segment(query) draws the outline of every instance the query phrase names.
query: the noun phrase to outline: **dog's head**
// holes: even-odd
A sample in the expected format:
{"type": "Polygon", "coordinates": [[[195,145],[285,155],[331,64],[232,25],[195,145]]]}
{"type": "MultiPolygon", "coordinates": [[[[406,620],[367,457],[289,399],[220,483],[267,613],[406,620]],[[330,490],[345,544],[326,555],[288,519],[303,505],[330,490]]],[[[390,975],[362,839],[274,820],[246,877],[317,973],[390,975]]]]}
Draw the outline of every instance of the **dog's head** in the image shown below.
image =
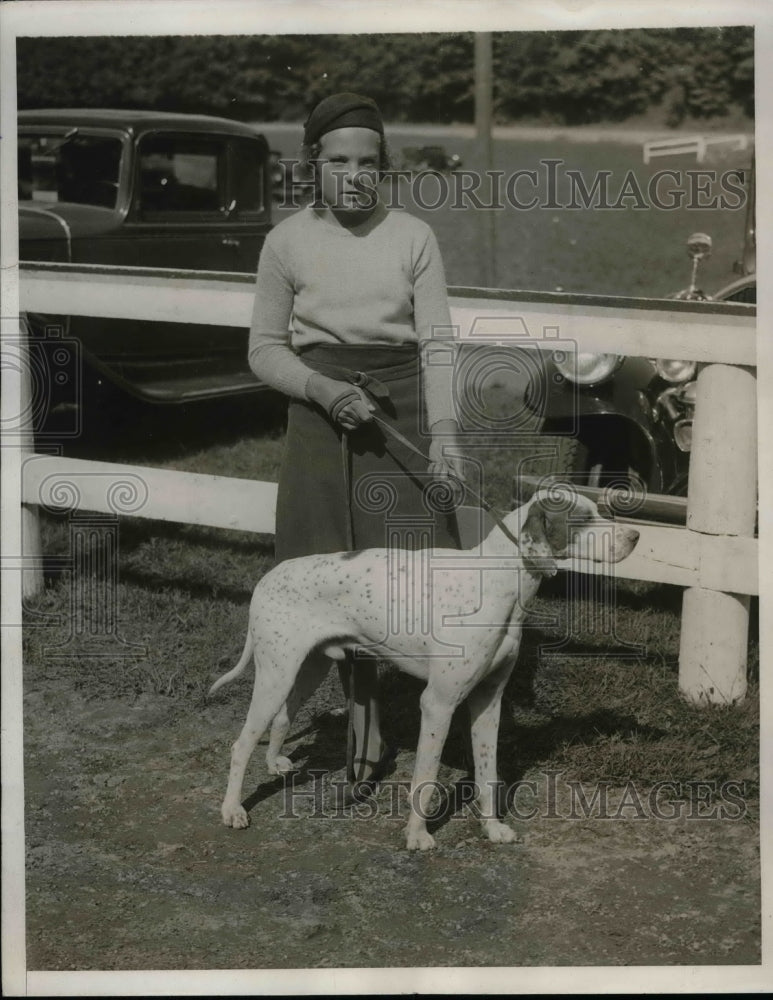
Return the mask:
{"type": "Polygon", "coordinates": [[[619,525],[601,516],[595,503],[570,488],[559,485],[548,490],[539,490],[527,504],[527,513],[522,525],[519,539],[524,559],[528,568],[543,575],[554,576],[557,571],[556,560],[573,558],[601,562],[618,562],[630,554],[639,539],[639,532],[627,526],[619,525]]]}

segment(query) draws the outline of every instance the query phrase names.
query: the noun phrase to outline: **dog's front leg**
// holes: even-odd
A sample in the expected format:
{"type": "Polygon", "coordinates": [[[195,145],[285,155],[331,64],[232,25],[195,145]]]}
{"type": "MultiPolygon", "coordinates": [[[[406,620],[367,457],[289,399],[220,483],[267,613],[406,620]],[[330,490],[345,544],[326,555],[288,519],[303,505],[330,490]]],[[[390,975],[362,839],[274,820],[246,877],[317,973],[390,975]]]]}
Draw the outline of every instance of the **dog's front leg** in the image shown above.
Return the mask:
{"type": "Polygon", "coordinates": [[[515,832],[497,817],[497,790],[498,784],[497,761],[497,747],[502,693],[512,671],[514,660],[514,655],[478,685],[470,694],[468,700],[471,719],[471,734],[478,796],[477,800],[483,832],[492,842],[503,843],[512,842],[516,837],[515,832]]]}
{"type": "Polygon", "coordinates": [[[407,849],[412,850],[428,850],[435,847],[435,840],[427,830],[426,823],[431,798],[435,788],[441,754],[457,702],[442,697],[430,679],[421,697],[421,726],[411,791],[411,812],[406,828],[407,849]]]}

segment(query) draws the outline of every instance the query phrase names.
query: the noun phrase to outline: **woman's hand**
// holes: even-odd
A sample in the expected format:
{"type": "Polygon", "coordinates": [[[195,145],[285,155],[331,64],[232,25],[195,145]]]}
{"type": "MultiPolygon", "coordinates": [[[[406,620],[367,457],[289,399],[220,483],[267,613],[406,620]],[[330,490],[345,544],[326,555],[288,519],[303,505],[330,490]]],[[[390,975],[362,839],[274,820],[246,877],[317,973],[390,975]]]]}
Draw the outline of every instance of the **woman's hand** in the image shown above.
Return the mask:
{"type": "Polygon", "coordinates": [[[457,424],[455,420],[443,420],[435,423],[431,429],[432,438],[429,450],[429,456],[430,461],[428,471],[434,478],[443,480],[452,477],[465,482],[464,466],[457,438],[457,424]]]}
{"type": "Polygon", "coordinates": [[[306,384],[306,395],[309,400],[318,404],[327,412],[333,421],[345,430],[350,431],[371,420],[376,407],[361,389],[348,382],[330,378],[315,371],[309,378],[306,384]]]}

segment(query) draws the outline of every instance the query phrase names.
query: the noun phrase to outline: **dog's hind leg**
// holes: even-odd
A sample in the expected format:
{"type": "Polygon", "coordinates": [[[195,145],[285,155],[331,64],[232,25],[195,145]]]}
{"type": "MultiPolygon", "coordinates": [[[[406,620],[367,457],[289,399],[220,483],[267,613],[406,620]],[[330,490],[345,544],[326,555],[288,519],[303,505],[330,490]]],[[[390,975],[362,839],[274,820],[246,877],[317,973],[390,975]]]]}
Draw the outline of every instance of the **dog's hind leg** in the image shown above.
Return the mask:
{"type": "Polygon", "coordinates": [[[279,753],[294,718],[301,706],[308,700],[328,674],[331,664],[331,659],[319,650],[314,650],[304,661],[286,701],[275,717],[272,725],[266,759],[268,770],[270,774],[281,774],[295,770],[289,758],[279,753]]]}
{"type": "Polygon", "coordinates": [[[471,733],[477,791],[477,802],[484,834],[492,841],[500,843],[512,842],[516,836],[513,830],[499,819],[497,813],[497,792],[498,784],[497,761],[497,746],[502,693],[512,671],[514,656],[505,662],[470,692],[468,699],[471,721],[471,733]]]}
{"type": "Polygon", "coordinates": [[[280,709],[290,693],[295,671],[281,668],[271,657],[264,657],[258,662],[256,657],[255,685],[245,723],[239,736],[232,746],[229,776],[226,792],[221,808],[223,824],[236,828],[246,828],[249,824],[249,818],[241,802],[242,785],[247,765],[256,744],[280,709]]]}

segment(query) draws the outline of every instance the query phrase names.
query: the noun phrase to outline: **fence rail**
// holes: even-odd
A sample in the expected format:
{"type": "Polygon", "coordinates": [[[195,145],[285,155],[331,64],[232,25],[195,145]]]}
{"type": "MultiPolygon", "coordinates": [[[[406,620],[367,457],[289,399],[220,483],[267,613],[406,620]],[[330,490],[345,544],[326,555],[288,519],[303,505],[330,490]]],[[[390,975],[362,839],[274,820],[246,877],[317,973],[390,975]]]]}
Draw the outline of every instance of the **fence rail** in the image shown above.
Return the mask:
{"type": "MultiPolygon", "coordinates": [[[[251,532],[273,534],[275,524],[276,484],[234,478],[85,460],[33,455],[24,461],[22,502],[52,509],[77,509],[251,532]]],[[[625,578],[757,595],[756,539],[730,536],[709,537],[677,527],[647,524],[617,516],[617,520],[635,524],[641,535],[636,549],[615,572],[625,578]]],[[[479,538],[482,530],[493,528],[493,519],[480,520],[480,508],[462,508],[462,538],[470,548],[479,538]]],[[[609,571],[592,562],[566,562],[561,567],[596,574],[609,571]]]]}
{"type": "Polygon", "coordinates": [[[675,136],[645,141],[643,145],[643,161],[645,165],[655,158],[669,155],[694,154],[698,163],[704,162],[709,146],[724,145],[729,146],[732,151],[745,151],[749,144],[749,136],[742,134],[712,135],[675,136]]]}
{"type": "MultiPolygon", "coordinates": [[[[643,525],[637,550],[615,569],[619,577],[675,584],[686,588],[682,619],[679,684],[684,696],[697,703],[738,701],[745,695],[749,596],[758,592],[757,543],[753,536],[756,513],[756,351],[756,320],[753,310],[733,305],[462,288],[449,289],[452,321],[462,341],[553,349],[568,341],[582,350],[650,357],[675,357],[707,362],[699,375],[685,527],[643,525]],[[727,399],[733,399],[733,423],[727,423],[727,399]]],[[[139,492],[127,491],[122,512],[133,515],[259,532],[274,532],[276,484],[30,454],[24,460],[21,500],[29,516],[35,505],[72,506],[87,510],[116,512],[115,493],[109,498],[104,484],[132,480],[139,492]],[[75,487],[62,502],[64,482],[75,487]]],[[[20,303],[24,311],[247,327],[252,308],[255,284],[251,276],[77,265],[23,264],[20,303]]],[[[572,569],[599,573],[598,566],[572,564],[572,569]]]]}
{"type": "MultiPolygon", "coordinates": [[[[756,365],[756,317],[750,307],[729,303],[691,302],[545,292],[532,292],[450,287],[451,322],[458,327],[459,339],[472,342],[500,342],[553,349],[555,339],[573,339],[585,350],[649,357],[667,357],[750,366],[756,365]]],[[[254,299],[254,279],[251,275],[63,264],[23,263],[19,302],[23,311],[70,315],[193,323],[248,328],[254,299]]]]}

